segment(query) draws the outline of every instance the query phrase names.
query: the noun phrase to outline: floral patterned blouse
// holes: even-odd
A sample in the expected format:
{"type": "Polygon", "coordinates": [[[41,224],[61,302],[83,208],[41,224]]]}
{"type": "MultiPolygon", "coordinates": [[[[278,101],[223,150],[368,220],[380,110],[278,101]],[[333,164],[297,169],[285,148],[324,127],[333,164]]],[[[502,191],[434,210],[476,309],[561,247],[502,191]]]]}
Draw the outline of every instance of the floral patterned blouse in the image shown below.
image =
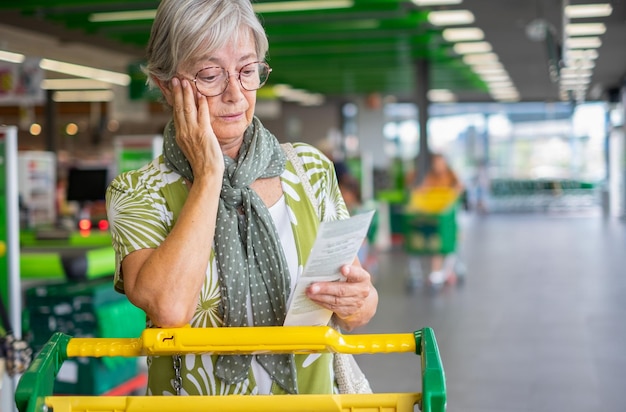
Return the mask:
{"type": "MultiPolygon", "coordinates": [[[[124,173],[114,179],[107,190],[107,209],[113,245],[116,255],[115,289],[124,294],[124,282],[121,267],[122,260],[133,251],[158,247],[172,229],[187,197],[188,189],[181,176],[167,167],[162,156],[138,170],[124,173]]],[[[299,274],[307,259],[315,238],[319,221],[347,218],[349,215],[339,190],[333,164],[317,149],[307,144],[295,143],[294,148],[309,180],[318,204],[317,209],[309,200],[293,165],[287,160],[287,166],[280,179],[296,245],[299,274]]],[[[196,395],[258,394],[258,388],[251,369],[247,379],[240,383],[230,385],[217,378],[213,372],[216,355],[204,354],[189,354],[182,357],[181,373],[183,386],[181,394],[196,395]]],[[[299,393],[333,393],[335,386],[331,354],[300,354],[295,356],[299,393]]],[[[221,296],[215,259],[212,255],[206,271],[206,277],[190,327],[222,327],[222,320],[218,315],[218,306],[221,296]]],[[[152,395],[173,395],[175,375],[172,356],[148,356],[148,383],[147,394],[152,395]]],[[[271,387],[271,393],[279,394],[284,391],[274,382],[271,387]]],[[[147,326],[152,326],[148,319],[147,326]]]]}

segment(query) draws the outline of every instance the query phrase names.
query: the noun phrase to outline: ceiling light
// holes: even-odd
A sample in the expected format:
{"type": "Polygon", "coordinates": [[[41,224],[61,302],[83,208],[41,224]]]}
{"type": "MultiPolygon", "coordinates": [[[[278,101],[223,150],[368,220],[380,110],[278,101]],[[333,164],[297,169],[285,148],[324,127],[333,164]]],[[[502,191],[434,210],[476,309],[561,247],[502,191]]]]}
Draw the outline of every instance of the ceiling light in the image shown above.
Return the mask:
{"type": "Polygon", "coordinates": [[[511,89],[507,89],[501,90],[498,89],[490,91],[490,93],[493,97],[502,98],[518,98],[519,94],[517,90],[511,89]]]}
{"type": "Polygon", "coordinates": [[[560,77],[560,81],[561,83],[568,82],[576,82],[592,78],[591,74],[587,75],[568,74],[566,75],[561,74],[560,77]]]}
{"type": "Polygon", "coordinates": [[[16,53],[0,50],[0,60],[12,63],[22,63],[26,57],[22,54],[16,53]]]}
{"type": "Polygon", "coordinates": [[[573,82],[569,83],[562,83],[560,86],[561,89],[566,90],[571,90],[586,89],[588,85],[588,83],[573,82]]]}
{"type": "Polygon", "coordinates": [[[40,66],[42,69],[86,78],[98,80],[104,82],[115,84],[123,86],[127,86],[130,82],[130,76],[126,74],[122,73],[69,63],[47,59],[41,59],[40,66]]]}
{"type": "Polygon", "coordinates": [[[591,79],[590,75],[589,77],[585,77],[571,78],[562,79],[560,83],[561,85],[582,84],[586,84],[590,83],[591,79]]]}
{"type": "Polygon", "coordinates": [[[548,33],[551,29],[550,25],[545,19],[541,18],[536,18],[525,26],[525,32],[527,37],[532,41],[538,42],[542,42],[545,40],[548,33]]]}
{"type": "Polygon", "coordinates": [[[453,46],[453,50],[458,54],[466,54],[483,53],[492,52],[492,46],[487,42],[460,42],[462,43],[457,43],[453,46]]]}
{"type": "Polygon", "coordinates": [[[510,81],[508,74],[504,73],[502,74],[485,74],[480,77],[484,80],[484,81],[489,83],[491,82],[495,82],[510,81]]]}
{"type": "Polygon", "coordinates": [[[476,72],[486,71],[499,69],[500,70],[504,70],[504,68],[502,64],[498,61],[495,61],[491,62],[481,63],[470,65],[473,71],[476,72]]]}
{"type": "Polygon", "coordinates": [[[612,12],[612,6],[606,2],[602,4],[572,5],[565,6],[565,15],[569,18],[583,18],[600,17],[604,17],[609,16],[612,12]]]}
{"type": "Polygon", "coordinates": [[[560,70],[560,75],[562,78],[567,77],[571,78],[572,77],[590,77],[592,74],[592,70],[587,69],[587,70],[576,69],[570,68],[565,67],[560,70]]]}
{"type": "Polygon", "coordinates": [[[309,100],[315,104],[316,105],[322,105],[325,101],[326,100],[324,95],[321,93],[316,93],[312,94],[309,100]]]}
{"type": "Polygon", "coordinates": [[[515,96],[519,95],[518,91],[514,89],[493,89],[495,90],[490,90],[490,94],[493,96],[515,96]]]}
{"type": "Polygon", "coordinates": [[[31,135],[36,136],[37,136],[41,134],[42,128],[40,124],[36,123],[32,123],[30,126],[29,131],[31,135]]]}
{"type": "Polygon", "coordinates": [[[483,53],[471,54],[463,56],[463,62],[468,65],[482,64],[489,63],[497,62],[499,59],[497,54],[491,52],[489,53],[483,53]]]}
{"type": "Polygon", "coordinates": [[[573,24],[567,24],[565,31],[567,35],[572,36],[586,36],[601,35],[606,32],[606,25],[603,23],[577,23],[573,24]]]}
{"type": "Polygon", "coordinates": [[[572,49],[590,49],[599,48],[602,44],[601,39],[598,37],[592,36],[594,37],[580,37],[570,38],[566,39],[566,44],[567,48],[572,49]]]}
{"type": "Polygon", "coordinates": [[[412,0],[412,2],[418,6],[422,7],[429,6],[435,6],[454,5],[462,3],[463,0],[412,0]]]}
{"type": "Polygon", "coordinates": [[[498,81],[488,82],[488,87],[493,90],[516,90],[515,86],[512,84],[510,80],[501,80],[503,81],[498,81]]]}
{"type": "Polygon", "coordinates": [[[500,65],[501,66],[495,66],[497,65],[491,66],[481,65],[479,66],[473,66],[472,69],[475,73],[480,75],[497,74],[506,74],[506,70],[500,65]]]}
{"type": "Polygon", "coordinates": [[[432,89],[428,91],[428,99],[432,102],[441,103],[452,102],[456,101],[456,96],[450,90],[444,89],[432,89]]]}
{"type": "Polygon", "coordinates": [[[565,57],[567,61],[576,60],[592,60],[597,59],[599,54],[594,48],[590,50],[567,50],[565,57]]]}
{"type": "Polygon", "coordinates": [[[289,84],[278,84],[273,86],[273,90],[275,95],[286,101],[297,102],[304,105],[321,105],[324,101],[324,95],[317,93],[311,93],[305,90],[292,88],[289,84]]]}
{"type": "Polygon", "coordinates": [[[112,101],[114,96],[113,92],[110,90],[99,90],[97,91],[58,91],[54,92],[52,97],[53,101],[58,102],[99,102],[112,101]]]}
{"type": "Polygon", "coordinates": [[[70,123],[68,123],[65,128],[65,133],[70,136],[73,136],[77,134],[79,130],[79,129],[78,125],[72,122],[70,123]]]}
{"type": "Polygon", "coordinates": [[[586,70],[593,69],[595,66],[595,61],[591,60],[583,59],[577,59],[579,60],[574,60],[566,61],[566,64],[564,68],[568,68],[574,70],[586,70]]]}
{"type": "Polygon", "coordinates": [[[315,93],[317,94],[311,94],[309,95],[300,102],[301,105],[306,106],[319,106],[325,103],[325,99],[323,94],[315,93]]]}
{"type": "Polygon", "coordinates": [[[515,89],[515,87],[511,81],[509,80],[505,80],[501,81],[493,81],[488,83],[488,87],[490,90],[503,89],[515,89]]]}
{"type": "Polygon", "coordinates": [[[44,79],[41,84],[42,89],[49,90],[87,90],[110,89],[110,84],[91,79],[74,78],[76,79],[44,79]]]}
{"type": "Polygon", "coordinates": [[[513,86],[504,86],[500,87],[492,87],[491,91],[492,93],[503,94],[517,93],[517,89],[513,86]]]}
{"type": "Polygon", "coordinates": [[[96,23],[120,21],[145,20],[153,20],[156,15],[156,9],[150,9],[148,10],[134,10],[126,11],[110,12],[94,13],[88,16],[88,21],[96,23]]]}
{"type": "Polygon", "coordinates": [[[254,12],[261,13],[286,12],[294,11],[315,10],[329,9],[348,8],[353,7],[354,3],[352,0],[298,0],[294,1],[281,1],[258,3],[253,3],[254,12]]]}
{"type": "Polygon", "coordinates": [[[466,24],[470,24],[474,22],[474,15],[470,11],[466,10],[446,10],[444,11],[431,11],[428,15],[428,19],[431,24],[437,26],[462,25],[466,24]]]}
{"type": "Polygon", "coordinates": [[[478,41],[484,39],[484,33],[481,29],[477,28],[448,28],[443,31],[442,35],[445,40],[449,42],[470,41],[478,41]]]}
{"type": "Polygon", "coordinates": [[[493,96],[497,96],[501,97],[508,96],[517,96],[519,95],[518,91],[514,88],[503,88],[501,89],[491,89],[489,93],[493,96]]]}
{"type": "MultiPolygon", "coordinates": [[[[102,82],[126,86],[130,83],[130,77],[126,74],[74,64],[48,59],[41,59],[39,65],[42,69],[91,79],[98,80],[102,82]]],[[[0,61],[5,61],[13,63],[22,63],[26,57],[22,54],[0,50],[0,61]]]]}

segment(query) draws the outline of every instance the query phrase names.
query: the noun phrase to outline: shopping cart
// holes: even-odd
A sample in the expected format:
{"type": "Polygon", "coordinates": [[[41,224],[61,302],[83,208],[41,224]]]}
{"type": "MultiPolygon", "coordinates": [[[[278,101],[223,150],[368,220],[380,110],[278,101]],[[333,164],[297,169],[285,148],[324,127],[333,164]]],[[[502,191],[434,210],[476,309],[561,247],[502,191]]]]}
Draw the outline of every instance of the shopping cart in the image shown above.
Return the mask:
{"type": "Polygon", "coordinates": [[[437,289],[447,282],[452,282],[463,279],[465,275],[465,269],[457,253],[458,236],[457,213],[459,202],[458,194],[451,188],[429,188],[416,190],[411,194],[409,202],[404,211],[404,247],[409,257],[407,286],[410,290],[420,286],[426,282],[432,289],[437,289]],[[440,259],[439,267],[434,268],[434,258],[440,259]]]}
{"type": "Polygon", "coordinates": [[[55,333],[39,353],[20,380],[15,395],[17,406],[20,412],[121,411],[183,411],[188,410],[249,411],[382,411],[413,411],[416,404],[425,412],[445,412],[446,392],[444,372],[433,329],[423,328],[412,333],[398,334],[343,335],[329,327],[244,327],[239,328],[207,328],[145,329],[140,338],[73,338],[63,333],[55,333]],[[421,357],[422,393],[343,394],[339,395],[265,395],[194,396],[52,396],[54,380],[64,360],[74,357],[84,357],[164,355],[197,353],[244,354],[242,353],[314,353],[323,352],[363,354],[413,352],[421,357]]]}

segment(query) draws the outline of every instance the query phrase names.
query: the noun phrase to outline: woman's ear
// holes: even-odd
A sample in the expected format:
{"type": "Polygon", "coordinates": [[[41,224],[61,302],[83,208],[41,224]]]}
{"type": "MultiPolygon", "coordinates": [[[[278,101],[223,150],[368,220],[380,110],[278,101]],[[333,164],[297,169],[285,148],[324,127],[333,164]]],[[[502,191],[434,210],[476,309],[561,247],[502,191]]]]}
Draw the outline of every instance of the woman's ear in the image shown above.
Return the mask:
{"type": "Polygon", "coordinates": [[[172,92],[170,88],[170,81],[164,81],[157,78],[153,76],[152,79],[154,83],[158,86],[167,102],[170,106],[173,106],[173,99],[172,92]]]}

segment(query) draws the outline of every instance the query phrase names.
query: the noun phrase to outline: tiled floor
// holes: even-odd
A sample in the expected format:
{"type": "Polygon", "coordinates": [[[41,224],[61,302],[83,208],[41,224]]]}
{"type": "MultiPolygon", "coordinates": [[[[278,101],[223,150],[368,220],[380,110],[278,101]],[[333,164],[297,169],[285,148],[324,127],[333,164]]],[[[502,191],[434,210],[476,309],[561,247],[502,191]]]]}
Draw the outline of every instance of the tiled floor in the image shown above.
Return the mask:
{"type": "MultiPolygon", "coordinates": [[[[626,388],[626,224],[622,221],[593,216],[499,215],[463,216],[460,255],[469,269],[464,285],[445,288],[435,295],[422,289],[410,293],[405,286],[408,271],[406,254],[399,247],[381,255],[380,275],[377,282],[381,302],[377,315],[360,333],[390,333],[411,331],[426,326],[434,328],[446,373],[449,412],[568,412],[587,411],[620,412],[626,410],[624,395],[626,388]]],[[[376,392],[419,392],[419,364],[416,355],[391,354],[387,355],[362,355],[357,358],[376,392]]]]}

